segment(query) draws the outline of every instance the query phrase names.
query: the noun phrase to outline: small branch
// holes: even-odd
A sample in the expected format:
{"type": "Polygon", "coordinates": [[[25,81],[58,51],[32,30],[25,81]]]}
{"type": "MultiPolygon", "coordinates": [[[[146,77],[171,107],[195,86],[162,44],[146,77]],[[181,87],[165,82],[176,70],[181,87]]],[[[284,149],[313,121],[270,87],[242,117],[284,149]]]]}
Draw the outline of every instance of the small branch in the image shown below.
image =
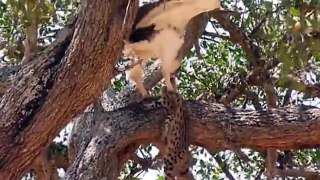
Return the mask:
{"type": "Polygon", "coordinates": [[[275,173],[282,177],[296,177],[296,178],[300,177],[304,177],[306,179],[311,180],[315,180],[320,179],[320,174],[319,172],[315,172],[309,171],[302,169],[282,169],[284,170],[277,169],[275,173]]]}
{"type": "Polygon", "coordinates": [[[28,15],[30,24],[27,28],[26,26],[26,37],[24,41],[24,55],[21,62],[24,64],[30,61],[31,59],[35,54],[37,49],[38,27],[38,13],[39,9],[32,3],[26,3],[26,12],[28,15]]]}
{"type": "Polygon", "coordinates": [[[232,149],[233,152],[246,163],[252,162],[251,161],[251,160],[246,154],[242,152],[240,148],[236,148],[238,149],[232,149]]]}
{"type": "Polygon", "coordinates": [[[284,106],[289,105],[292,92],[292,89],[288,89],[286,92],[286,94],[285,94],[283,99],[282,106],[284,106]]]}
{"type": "Polygon", "coordinates": [[[293,160],[294,156],[293,158],[293,152],[290,150],[285,150],[281,152],[278,152],[278,157],[277,161],[279,164],[278,168],[281,169],[283,169],[287,167],[291,168],[295,166],[298,167],[300,166],[293,160]]]}
{"type": "Polygon", "coordinates": [[[262,110],[262,107],[259,101],[259,97],[258,96],[255,92],[248,90],[246,92],[246,96],[251,100],[253,105],[256,110],[262,110]]]}
{"type": "Polygon", "coordinates": [[[130,60],[131,62],[130,64],[126,65],[125,66],[120,68],[121,67],[115,67],[114,76],[118,76],[116,75],[123,73],[128,70],[132,68],[137,65],[142,63],[143,59],[140,59],[136,60],[130,60]]]}
{"type": "Polygon", "coordinates": [[[149,169],[157,170],[161,168],[162,164],[162,159],[157,156],[154,158],[140,158],[135,152],[130,159],[137,163],[143,168],[141,169],[147,171],[149,169]]]}
{"type": "Polygon", "coordinates": [[[266,21],[267,17],[269,13],[267,12],[260,22],[258,24],[256,27],[254,27],[250,34],[250,36],[253,36],[259,29],[260,31],[260,29],[262,26],[266,21]]]}
{"type": "Polygon", "coordinates": [[[142,170],[146,170],[150,168],[152,163],[151,164],[151,160],[149,159],[144,158],[140,158],[135,152],[131,157],[131,161],[132,160],[137,163],[142,167],[142,170]]]}
{"type": "Polygon", "coordinates": [[[201,49],[199,45],[199,42],[197,42],[194,44],[195,50],[195,52],[198,58],[199,59],[203,59],[203,57],[201,53],[201,49]]]}
{"type": "Polygon", "coordinates": [[[228,79],[228,87],[225,92],[221,97],[219,101],[220,102],[227,106],[238,97],[245,92],[246,87],[247,89],[248,84],[241,75],[238,74],[228,79]]]}
{"type": "Polygon", "coordinates": [[[231,39],[227,36],[221,35],[214,33],[205,31],[203,34],[203,36],[207,36],[211,38],[212,38],[212,40],[215,38],[219,38],[227,40],[229,40],[231,39]]]}
{"type": "Polygon", "coordinates": [[[229,170],[229,168],[227,164],[228,163],[223,162],[220,156],[218,155],[214,155],[216,156],[213,156],[215,160],[218,164],[221,169],[227,177],[229,180],[235,180],[235,179],[232,174],[229,170]]]}
{"type": "Polygon", "coordinates": [[[277,102],[278,98],[275,91],[274,86],[270,79],[266,79],[263,84],[264,89],[266,94],[268,107],[269,109],[274,108],[278,107],[277,106],[277,102]]]}
{"type": "Polygon", "coordinates": [[[214,39],[202,36],[201,39],[209,41],[216,43],[221,43],[218,41],[214,40],[214,39]]]}
{"type": "Polygon", "coordinates": [[[259,46],[255,45],[253,41],[247,36],[245,32],[241,31],[239,27],[234,23],[233,23],[229,17],[230,16],[229,12],[221,10],[215,10],[210,12],[210,15],[214,18],[221,24],[223,28],[229,32],[230,36],[230,41],[239,44],[246,53],[250,62],[250,64],[249,68],[251,68],[251,66],[256,67],[258,67],[260,62],[261,55],[260,54],[261,50],[259,46]]]}
{"type": "Polygon", "coordinates": [[[268,180],[272,180],[277,173],[276,172],[276,165],[277,161],[278,153],[276,149],[270,149],[272,148],[268,149],[267,150],[266,164],[265,162],[266,165],[267,177],[268,180]]]}
{"type": "Polygon", "coordinates": [[[303,92],[310,95],[314,97],[316,97],[320,98],[320,87],[319,87],[315,85],[307,85],[305,84],[296,77],[290,75],[286,75],[288,76],[282,77],[276,82],[276,85],[280,87],[284,87],[298,91],[303,92]]]}

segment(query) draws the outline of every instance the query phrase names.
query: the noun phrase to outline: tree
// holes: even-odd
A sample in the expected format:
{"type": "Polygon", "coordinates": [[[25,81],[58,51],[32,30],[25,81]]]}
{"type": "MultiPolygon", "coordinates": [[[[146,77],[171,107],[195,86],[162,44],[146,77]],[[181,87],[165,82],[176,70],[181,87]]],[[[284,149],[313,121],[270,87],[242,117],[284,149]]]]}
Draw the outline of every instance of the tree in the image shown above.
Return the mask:
{"type": "MultiPolygon", "coordinates": [[[[0,90],[1,99],[0,108],[0,179],[17,179],[33,168],[39,179],[50,178],[57,179],[56,168],[63,168],[68,171],[64,179],[116,179],[119,175],[133,178],[138,173],[148,168],[157,168],[156,158],[138,156],[135,152],[143,144],[158,143],[163,119],[162,108],[145,111],[134,88],[125,80],[123,71],[114,67],[125,62],[121,57],[122,39],[128,38],[138,7],[138,1],[105,1],[96,0],[82,2],[80,10],[76,12],[77,3],[68,1],[22,1],[1,3],[1,45],[4,55],[1,59],[6,65],[1,67],[0,90]],[[69,147],[51,142],[63,127],[72,121],[74,125],[69,147]],[[52,27],[68,21],[70,22],[56,35],[52,27]],[[16,77],[12,81],[8,76],[12,74],[16,77]],[[78,15],[70,21],[73,13],[78,15]],[[59,15],[58,11],[64,11],[64,15],[59,15]],[[121,172],[125,163],[127,168],[121,172]]],[[[178,74],[179,89],[187,100],[188,118],[188,134],[195,159],[199,164],[194,173],[203,179],[217,179],[221,177],[235,178],[236,173],[248,178],[265,178],[263,174],[267,168],[267,177],[292,177],[319,178],[319,173],[309,170],[319,162],[319,153],[316,149],[319,143],[319,109],[312,106],[305,106],[304,102],[320,96],[318,81],[318,29],[317,10],[318,4],[314,2],[285,0],[280,3],[265,1],[241,1],[241,5],[226,0],[221,3],[226,10],[218,10],[197,16],[189,23],[185,37],[186,41],[180,55],[186,57],[178,74]],[[204,149],[210,154],[209,159],[204,160],[198,157],[206,153],[204,149]],[[208,22],[212,26],[211,31],[205,28],[208,22]]],[[[157,96],[161,74],[156,63],[149,66],[145,82],[147,89],[152,89],[152,94],[157,96]]],[[[145,152],[150,152],[150,146],[141,149],[145,152]]]]}

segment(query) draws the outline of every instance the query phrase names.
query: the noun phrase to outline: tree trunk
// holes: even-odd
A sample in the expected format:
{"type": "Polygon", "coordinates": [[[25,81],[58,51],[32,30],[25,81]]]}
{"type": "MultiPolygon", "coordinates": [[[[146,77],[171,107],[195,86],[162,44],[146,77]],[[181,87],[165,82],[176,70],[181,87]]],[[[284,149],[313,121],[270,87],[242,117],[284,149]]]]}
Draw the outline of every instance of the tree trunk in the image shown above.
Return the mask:
{"type": "Polygon", "coordinates": [[[85,1],[77,19],[76,23],[67,28],[58,36],[57,40],[40,55],[24,66],[20,70],[14,83],[7,93],[2,97],[0,105],[0,179],[17,179],[40,153],[42,149],[48,147],[58,132],[77,114],[83,112],[86,107],[97,99],[113,77],[114,65],[120,57],[122,48],[122,40],[125,35],[130,34],[131,27],[138,7],[138,2],[133,0],[128,1],[110,0],[111,1],[92,0],[94,1],[85,1]]]}

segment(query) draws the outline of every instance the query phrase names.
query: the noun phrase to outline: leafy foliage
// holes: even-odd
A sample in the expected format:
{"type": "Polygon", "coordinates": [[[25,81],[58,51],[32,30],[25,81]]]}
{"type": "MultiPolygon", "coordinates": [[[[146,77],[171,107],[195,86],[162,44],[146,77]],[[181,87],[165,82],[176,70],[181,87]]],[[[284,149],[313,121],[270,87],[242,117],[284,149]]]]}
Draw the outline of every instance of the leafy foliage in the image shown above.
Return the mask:
{"type": "Polygon", "coordinates": [[[26,29],[30,24],[31,18],[36,17],[39,19],[38,32],[38,45],[40,50],[45,46],[51,43],[55,38],[57,31],[63,27],[67,21],[75,15],[76,10],[80,3],[80,0],[51,0],[53,1],[45,0],[31,0],[27,1],[21,0],[8,0],[0,3],[0,53],[0,60],[0,64],[16,64],[20,62],[23,56],[24,50],[23,40],[25,39],[26,29]]]}

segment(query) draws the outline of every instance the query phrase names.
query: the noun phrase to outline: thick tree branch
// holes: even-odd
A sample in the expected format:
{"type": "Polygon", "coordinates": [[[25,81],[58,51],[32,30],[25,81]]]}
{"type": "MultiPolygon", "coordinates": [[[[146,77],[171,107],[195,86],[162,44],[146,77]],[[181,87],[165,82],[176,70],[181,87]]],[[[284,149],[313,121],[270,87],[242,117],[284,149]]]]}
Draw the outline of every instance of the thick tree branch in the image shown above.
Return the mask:
{"type": "MultiPolygon", "coordinates": [[[[188,134],[191,144],[201,146],[213,152],[223,149],[231,149],[230,144],[243,148],[249,148],[257,150],[265,150],[270,148],[281,149],[297,149],[318,147],[320,144],[320,113],[318,109],[314,108],[303,109],[296,106],[289,106],[269,111],[256,111],[234,110],[229,109],[219,104],[209,104],[204,102],[192,101],[187,101],[185,106],[189,109],[188,130],[188,134]]],[[[92,131],[92,135],[87,138],[85,144],[77,156],[76,162],[68,174],[66,179],[71,179],[75,176],[83,178],[89,177],[89,174],[94,177],[117,177],[119,170],[115,167],[121,167],[120,162],[124,162],[123,157],[130,157],[134,150],[139,144],[150,143],[156,143],[160,141],[159,139],[164,118],[164,113],[162,109],[159,109],[146,112],[141,109],[141,104],[135,103],[129,106],[113,111],[103,113],[101,116],[93,121],[97,123],[92,131]],[[97,167],[101,168],[105,168],[107,172],[94,171],[97,167]],[[99,159],[103,153],[104,157],[103,160],[99,159]]]]}
{"type": "MultiPolygon", "coordinates": [[[[21,174],[12,174],[15,172],[10,169],[14,166],[18,167],[23,166],[23,168],[19,168],[16,170],[23,172],[28,164],[37,156],[38,156],[42,148],[38,148],[38,153],[33,153],[34,148],[27,147],[24,143],[29,141],[29,145],[33,146],[36,138],[29,139],[25,135],[24,140],[19,138],[23,137],[24,133],[29,132],[29,138],[31,134],[36,135],[39,133],[33,133],[33,131],[29,129],[36,111],[39,111],[39,105],[43,104],[48,90],[52,89],[52,84],[57,75],[58,67],[65,52],[65,51],[69,44],[73,34],[74,28],[72,27],[67,27],[62,31],[61,38],[56,41],[52,46],[48,47],[44,53],[33,60],[33,62],[25,66],[19,71],[16,79],[11,87],[2,98],[0,105],[0,134],[1,138],[0,143],[0,153],[4,155],[0,160],[0,178],[11,177],[9,174],[13,175],[13,180],[14,179],[21,174]],[[27,157],[25,161],[21,161],[20,157],[27,157]],[[30,149],[26,152],[24,148],[30,149]],[[45,72],[50,69],[50,73],[45,72]],[[31,154],[29,158],[29,152],[31,154]]],[[[43,146],[46,142],[39,142],[39,146],[43,146]]],[[[46,129],[52,128],[52,124],[48,124],[49,127],[46,129]]],[[[46,141],[47,137],[42,139],[46,141]]],[[[45,121],[46,117],[41,120],[45,121]]],[[[42,123],[38,123],[39,126],[42,123]]],[[[40,129],[44,130],[43,127],[40,129]]]]}

